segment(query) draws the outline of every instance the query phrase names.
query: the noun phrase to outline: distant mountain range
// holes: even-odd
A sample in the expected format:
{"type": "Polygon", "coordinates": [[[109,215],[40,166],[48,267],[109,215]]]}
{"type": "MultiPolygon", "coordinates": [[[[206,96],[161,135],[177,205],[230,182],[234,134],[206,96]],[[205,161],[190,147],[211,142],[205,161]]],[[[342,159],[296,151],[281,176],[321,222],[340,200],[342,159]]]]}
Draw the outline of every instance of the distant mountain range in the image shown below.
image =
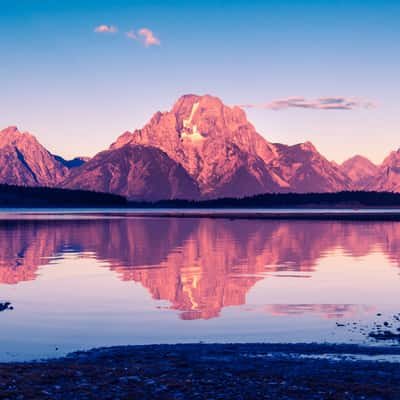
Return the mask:
{"type": "Polygon", "coordinates": [[[185,95],[180,98],[169,112],[157,112],[143,128],[132,132],[125,132],[106,150],[89,159],[84,157],[68,160],[50,153],[30,133],[23,133],[13,126],[0,131],[0,183],[27,186],[44,186],[107,192],[125,196],[130,200],[156,201],[166,199],[209,199],[225,197],[242,197],[265,193],[278,193],[337,192],[345,190],[386,191],[400,192],[400,150],[392,152],[381,165],[376,165],[364,157],[356,156],[339,165],[324,158],[310,142],[290,146],[282,144],[269,142],[256,131],[241,108],[225,106],[217,97],[207,96],[185,95]]]}

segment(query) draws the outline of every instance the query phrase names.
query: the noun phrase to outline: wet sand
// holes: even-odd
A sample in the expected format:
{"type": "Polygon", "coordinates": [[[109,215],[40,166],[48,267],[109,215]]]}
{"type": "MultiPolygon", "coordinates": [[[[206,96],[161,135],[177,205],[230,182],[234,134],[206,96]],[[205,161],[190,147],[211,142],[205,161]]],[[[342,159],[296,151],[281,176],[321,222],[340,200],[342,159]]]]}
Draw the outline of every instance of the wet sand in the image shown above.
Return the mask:
{"type": "Polygon", "coordinates": [[[87,352],[76,352],[64,358],[37,362],[0,364],[0,399],[139,399],[315,399],[400,399],[400,346],[376,347],[361,347],[353,345],[283,344],[184,344],[177,345],[127,346],[95,349],[87,352]]]}

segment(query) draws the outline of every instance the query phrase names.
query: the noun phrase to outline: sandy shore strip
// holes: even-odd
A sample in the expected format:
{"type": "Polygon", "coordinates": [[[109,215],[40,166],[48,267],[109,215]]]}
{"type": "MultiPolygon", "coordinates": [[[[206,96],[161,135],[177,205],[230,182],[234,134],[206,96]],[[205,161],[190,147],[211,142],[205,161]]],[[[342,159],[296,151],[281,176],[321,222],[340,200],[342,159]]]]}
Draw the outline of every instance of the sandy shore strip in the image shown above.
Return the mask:
{"type": "Polygon", "coordinates": [[[210,399],[351,399],[400,399],[400,346],[373,347],[360,347],[355,345],[281,344],[180,344],[174,345],[126,346],[95,349],[85,352],[77,352],[63,358],[36,362],[0,364],[0,399],[114,399],[210,399]]]}

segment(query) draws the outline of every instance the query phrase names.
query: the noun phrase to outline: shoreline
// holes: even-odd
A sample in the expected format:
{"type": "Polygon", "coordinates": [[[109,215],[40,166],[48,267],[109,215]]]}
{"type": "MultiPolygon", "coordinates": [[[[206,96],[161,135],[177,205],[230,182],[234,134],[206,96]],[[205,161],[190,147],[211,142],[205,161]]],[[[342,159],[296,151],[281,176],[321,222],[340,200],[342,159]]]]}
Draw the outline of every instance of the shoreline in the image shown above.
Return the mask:
{"type": "Polygon", "coordinates": [[[324,210],[322,211],[314,209],[294,210],[286,211],[272,210],[251,210],[247,209],[237,210],[186,210],[156,211],[152,210],[148,212],[139,211],[135,211],[135,216],[140,217],[175,218],[198,218],[221,219],[227,219],[236,220],[240,219],[251,220],[298,220],[323,221],[327,220],[336,221],[400,221],[400,210],[396,211],[359,210],[339,211],[338,209],[324,210]]]}
{"type": "Polygon", "coordinates": [[[62,358],[30,362],[0,363],[0,392],[4,398],[99,399],[135,398],[148,399],[257,399],[261,398],[278,399],[389,399],[400,398],[400,346],[367,347],[343,344],[245,344],[187,344],[165,345],[123,346],[96,349],[72,353],[62,358]],[[384,359],[390,356],[396,356],[393,362],[384,359]]]}
{"type": "Polygon", "coordinates": [[[163,209],[157,208],[150,209],[96,208],[16,208],[10,209],[0,208],[0,221],[42,220],[64,218],[66,217],[79,219],[138,218],[178,218],[182,219],[189,218],[227,219],[232,220],[269,220],[312,221],[343,221],[358,222],[369,221],[373,222],[386,221],[400,221],[400,209],[375,209],[371,208],[353,209],[309,209],[305,208],[301,209],[254,209],[248,208],[236,209],[193,209],[187,208],[183,209],[167,208],[163,209]]]}

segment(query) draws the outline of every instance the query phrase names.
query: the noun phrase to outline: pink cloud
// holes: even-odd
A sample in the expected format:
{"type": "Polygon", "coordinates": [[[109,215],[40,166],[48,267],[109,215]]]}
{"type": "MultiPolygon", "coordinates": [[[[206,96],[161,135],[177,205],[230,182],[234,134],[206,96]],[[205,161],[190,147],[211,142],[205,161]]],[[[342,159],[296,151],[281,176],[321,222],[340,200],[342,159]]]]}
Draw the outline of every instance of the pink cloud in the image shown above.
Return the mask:
{"type": "Polygon", "coordinates": [[[127,31],[126,35],[129,39],[136,40],[138,39],[136,33],[132,30],[128,32],[127,31]]]}
{"type": "Polygon", "coordinates": [[[99,33],[117,33],[118,31],[118,30],[115,26],[109,25],[98,25],[94,30],[94,32],[99,33]]]}
{"type": "Polygon", "coordinates": [[[367,109],[376,108],[376,103],[370,100],[356,97],[333,96],[331,97],[322,97],[315,99],[307,99],[303,97],[290,97],[282,99],[277,99],[267,103],[259,104],[243,104],[239,107],[248,108],[257,108],[275,110],[281,110],[291,108],[300,108],[326,110],[340,110],[367,109]]]}
{"type": "Polygon", "coordinates": [[[146,47],[152,46],[155,45],[159,46],[160,45],[160,41],[159,38],[157,38],[151,30],[146,28],[143,28],[138,31],[138,34],[143,37],[144,43],[146,47]]]}

